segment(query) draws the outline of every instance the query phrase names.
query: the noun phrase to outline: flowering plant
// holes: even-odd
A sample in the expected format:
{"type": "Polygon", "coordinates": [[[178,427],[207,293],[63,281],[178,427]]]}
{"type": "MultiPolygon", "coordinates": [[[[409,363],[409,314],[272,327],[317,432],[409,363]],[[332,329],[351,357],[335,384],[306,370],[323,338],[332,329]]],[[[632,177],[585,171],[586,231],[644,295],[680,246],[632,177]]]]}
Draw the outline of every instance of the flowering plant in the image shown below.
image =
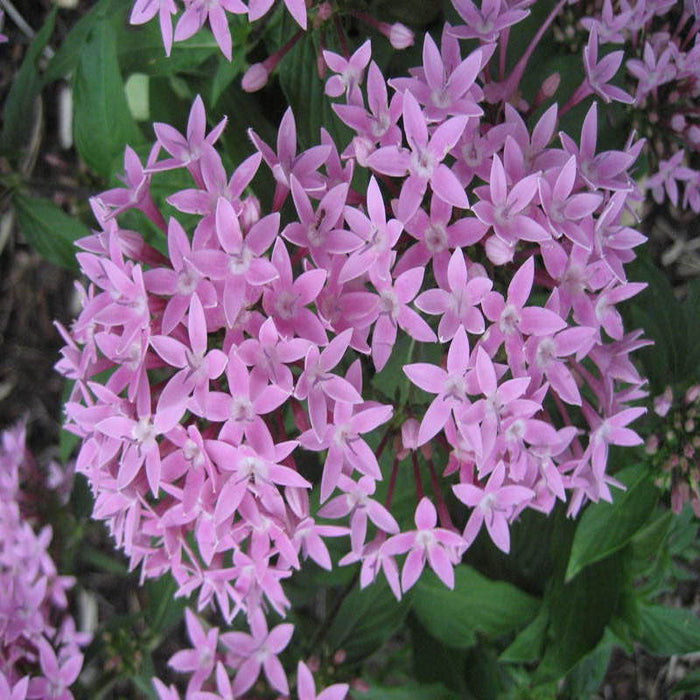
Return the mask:
{"type": "MultiPolygon", "coordinates": [[[[276,70],[290,104],[274,129],[264,121],[212,120],[204,89],[193,95],[185,128],[155,120],[155,144],[145,144],[122,92],[123,180],[89,200],[97,228],[77,238],[80,312],[69,328],[58,326],[66,344],[57,368],[72,383],[65,409],[68,430],[80,439],[75,469],[86,478],[94,498],[93,518],[102,520],[143,580],[172,575],[176,596],[191,598],[185,621],[192,648],[175,652],[168,665],[186,678],[186,698],[251,697],[264,687],[288,696],[294,668],[299,698],[343,698],[351,679],[334,667],[365,655],[342,630],[368,600],[395,611],[377,635],[381,644],[411,612],[418,630],[443,648],[472,649],[477,630],[495,638],[521,631],[501,657],[508,663],[539,661],[536,682],[554,681],[599,647],[620,603],[623,557],[630,555],[629,508],[613,506],[613,489],[626,490],[638,530],[654,516],[653,478],[640,468],[612,472],[613,454],[644,442],[632,424],[645,413],[646,384],[632,353],[650,344],[641,331],[623,323],[623,308],[647,287],[628,272],[645,237],[633,224],[644,190],[665,187],[670,201],[694,205],[693,172],[681,149],[640,187],[636,177],[646,140],[633,131],[607,146],[598,125],[618,113],[606,108],[658,99],[660,88],[675,79],[684,95],[696,95],[700,78],[685,52],[698,29],[696,7],[683,7],[672,38],[659,29],[628,69],[638,83],[634,97],[613,81],[624,60],[621,50],[601,55],[601,43],[639,42],[639,32],[665,23],[670,3],[641,2],[616,14],[607,0],[599,15],[577,17],[577,4],[454,0],[440,31],[416,37],[409,70],[393,74],[377,47],[410,48],[413,31],[334,4],[286,1],[268,16],[272,2],[137,0],[129,22],[141,26],[157,16],[168,64],[206,23],[223,55],[212,95],[235,94],[245,113],[276,70]],[[555,71],[529,91],[526,78],[547,35],[579,21],[589,38],[582,47],[580,84],[562,86],[555,71]],[[539,519],[562,531],[543,565],[549,584],[525,568],[500,585],[483,577],[495,552],[519,554],[539,519]],[[569,631],[559,614],[601,575],[614,591],[582,633],[557,646],[569,631]],[[481,584],[488,605],[498,585],[511,621],[471,620],[464,599],[481,584]],[[325,613],[315,615],[302,589],[321,585],[320,569],[345,587],[325,613]],[[230,82],[240,72],[244,46],[252,47],[261,20],[271,53],[245,70],[240,88],[230,82]],[[314,656],[342,651],[330,673],[344,680],[316,694],[314,656]],[[370,26],[375,35],[351,48],[342,21],[370,26]],[[527,26],[528,40],[509,61],[510,35],[527,26]],[[530,636],[541,649],[534,657],[522,656],[530,636]],[[576,518],[591,501],[576,532],[561,517],[576,518]],[[603,522],[611,526],[604,542],[594,542],[603,522]]],[[[94,145],[88,112],[76,111],[76,146],[96,172],[112,173],[101,157],[117,155],[118,139],[94,145]]],[[[116,43],[109,13],[91,29],[96,51],[116,43]]],[[[673,116],[668,124],[692,147],[696,125],[673,116]]],[[[89,89],[88,56],[76,67],[75,88],[89,89]]],[[[154,681],[159,698],[180,697],[164,678],[154,681]]],[[[449,683],[459,694],[465,679],[449,683]]]]}

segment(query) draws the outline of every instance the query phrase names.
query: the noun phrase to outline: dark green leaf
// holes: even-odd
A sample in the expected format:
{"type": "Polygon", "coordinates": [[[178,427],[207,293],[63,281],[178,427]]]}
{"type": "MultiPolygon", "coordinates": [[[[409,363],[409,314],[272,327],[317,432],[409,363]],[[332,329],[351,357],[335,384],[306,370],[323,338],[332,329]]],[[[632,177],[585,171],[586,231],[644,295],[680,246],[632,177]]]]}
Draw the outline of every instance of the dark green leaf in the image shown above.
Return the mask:
{"type": "Polygon", "coordinates": [[[209,104],[214,105],[218,102],[222,94],[229,88],[231,84],[239,75],[242,71],[245,63],[245,56],[243,50],[241,49],[236,51],[231,62],[221,60],[211,81],[211,88],[209,104]]]}
{"type": "MultiPolygon", "coordinates": [[[[166,55],[157,21],[139,26],[135,26],[122,23],[117,29],[118,60],[122,71],[126,75],[135,72],[144,73],[151,76],[162,76],[193,72],[200,68],[205,61],[211,57],[219,55],[219,46],[209,32],[203,31],[188,39],[174,44],[170,57],[166,55]]],[[[234,44],[234,51],[238,48],[234,44]]],[[[223,57],[222,61],[228,63],[223,57]]]]}
{"type": "Polygon", "coordinates": [[[71,269],[77,269],[75,255],[74,240],[89,234],[89,230],[76,218],[69,216],[49,200],[36,197],[30,197],[16,193],[13,200],[20,228],[25,239],[40,255],[50,262],[71,269]]]}
{"type": "Polygon", "coordinates": [[[700,618],[692,611],[680,608],[673,608],[657,605],[640,606],[641,614],[641,643],[649,652],[666,656],[677,655],[700,652],[700,618]]]}
{"type": "Polygon", "coordinates": [[[465,669],[467,654],[466,650],[449,647],[433,637],[420,623],[414,616],[409,618],[412,635],[411,637],[414,660],[414,675],[419,682],[423,684],[441,683],[451,690],[457,692],[461,700],[472,700],[472,696],[467,687],[465,669]]]}
{"type": "Polygon", "coordinates": [[[332,136],[340,152],[349,141],[350,132],[335,115],[331,108],[331,104],[324,92],[324,84],[318,76],[316,58],[318,49],[313,33],[309,32],[300,40],[280,64],[280,84],[294,113],[301,148],[307,148],[320,143],[320,127],[324,126],[332,136]]]}
{"type": "Polygon", "coordinates": [[[650,518],[658,500],[658,492],[644,466],[634,466],[616,474],[616,478],[627,486],[626,492],[615,492],[613,504],[602,501],[589,505],[578,523],[566,572],[566,580],[570,581],[585,567],[606,557],[626,545],[650,518]]]}
{"type": "Polygon", "coordinates": [[[674,694],[683,692],[684,693],[696,693],[700,695],[700,669],[698,669],[689,673],[677,683],[673,686],[672,693],[674,694]]]}
{"type": "Polygon", "coordinates": [[[594,650],[580,661],[568,675],[564,691],[560,696],[574,700],[593,697],[603,682],[610,660],[611,654],[616,643],[615,636],[607,631],[603,638],[594,650]]]}
{"type": "Polygon", "coordinates": [[[498,581],[489,580],[467,565],[460,565],[455,568],[455,589],[451,591],[431,573],[424,573],[416,586],[413,598],[413,611],[428,632],[447,646],[465,649],[475,644],[477,631],[492,637],[497,637],[512,631],[528,623],[537,613],[538,601],[510,584],[498,581]]]}
{"type": "Polygon", "coordinates": [[[411,362],[415,341],[404,333],[400,333],[397,342],[385,367],[372,378],[372,385],[388,399],[394,402],[396,406],[403,406],[407,401],[412,384],[403,370],[404,365],[411,362]]]}
{"type": "Polygon", "coordinates": [[[369,688],[366,692],[352,691],[352,697],[356,700],[457,700],[457,695],[440,684],[428,684],[409,683],[396,687],[392,687],[370,684],[369,688]]]}
{"type": "Polygon", "coordinates": [[[344,649],[349,661],[356,661],[365,657],[377,650],[394,632],[402,623],[408,611],[407,601],[397,602],[385,581],[381,579],[363,590],[358,587],[353,589],[347,596],[341,605],[337,615],[328,631],[327,640],[333,649],[344,649]]]}
{"type": "Polygon", "coordinates": [[[122,0],[99,0],[94,7],[76,22],[62,42],[51,60],[42,78],[45,86],[67,76],[75,69],[80,59],[80,53],[88,38],[92,29],[101,18],[112,15],[116,11],[125,9],[122,0]]]}
{"type": "Polygon", "coordinates": [[[126,145],[136,146],[143,138],[129,110],[124,90],[124,86],[117,59],[117,47],[114,30],[110,22],[103,18],[93,28],[82,51],[74,76],[74,135],[76,148],[87,164],[107,180],[116,168],[116,159],[121,157],[126,145]]]}
{"type": "Polygon", "coordinates": [[[31,129],[33,121],[34,103],[42,88],[42,81],[38,67],[38,61],[53,32],[57,9],[55,5],[52,10],[47,16],[42,27],[34,38],[26,53],[20,69],[14,77],[3,108],[3,127],[0,136],[0,148],[4,151],[18,151],[24,146],[31,129]]]}
{"type": "Polygon", "coordinates": [[[562,678],[581,659],[593,650],[602,638],[606,627],[617,607],[619,595],[624,579],[624,563],[620,552],[584,568],[573,580],[566,584],[558,579],[544,601],[548,607],[550,620],[549,635],[542,662],[537,669],[534,678],[538,683],[562,678]]]}
{"type": "Polygon", "coordinates": [[[540,659],[549,622],[548,609],[546,605],[542,604],[536,616],[516,637],[500,656],[500,661],[508,663],[531,663],[540,659]]]}

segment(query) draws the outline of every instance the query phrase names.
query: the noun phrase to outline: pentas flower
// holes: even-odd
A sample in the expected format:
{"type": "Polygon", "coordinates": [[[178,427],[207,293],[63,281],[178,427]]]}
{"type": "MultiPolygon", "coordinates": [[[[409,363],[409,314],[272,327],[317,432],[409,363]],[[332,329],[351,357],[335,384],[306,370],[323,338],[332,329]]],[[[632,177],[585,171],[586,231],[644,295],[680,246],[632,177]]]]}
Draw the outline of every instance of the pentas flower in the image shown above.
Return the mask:
{"type": "MultiPolygon", "coordinates": [[[[482,51],[473,52],[456,66],[447,65],[430,34],[426,33],[423,48],[423,78],[396,78],[391,81],[392,87],[401,92],[409,91],[424,107],[425,116],[432,121],[442,121],[449,116],[457,115],[471,117],[480,117],[483,113],[471,92],[476,91],[476,99],[481,97],[480,91],[475,85],[475,80],[482,67],[482,51]]],[[[443,40],[443,50],[449,45],[449,37],[443,40]]]]}
{"type": "Polygon", "coordinates": [[[367,110],[364,106],[353,104],[333,104],[333,109],[340,119],[357,133],[345,154],[354,156],[360,166],[366,167],[366,160],[377,143],[382,146],[399,145],[402,135],[397,123],[401,116],[403,100],[401,93],[395,93],[389,101],[386,81],[376,63],[372,61],[369,65],[367,81],[367,110]]]}
{"type": "Polygon", "coordinates": [[[407,553],[401,576],[401,586],[404,593],[410,589],[418,580],[427,562],[447,588],[454,588],[454,573],[453,566],[459,561],[462,545],[462,539],[457,533],[437,527],[437,511],[431,501],[424,497],[417,506],[415,516],[416,531],[401,533],[390,538],[383,546],[384,552],[390,556],[407,553]]]}
{"type": "Polygon", "coordinates": [[[326,82],[325,93],[332,97],[338,97],[345,93],[350,104],[362,104],[362,99],[359,87],[362,81],[363,75],[371,57],[371,43],[368,39],[354,52],[350,58],[346,59],[331,51],[323,51],[323,57],[327,65],[336,75],[331,76],[326,82]]]}
{"type": "Polygon", "coordinates": [[[299,220],[288,224],[282,232],[284,238],[298,247],[308,249],[314,263],[321,267],[328,267],[332,257],[354,251],[361,245],[361,240],[343,228],[343,212],[348,194],[348,185],[344,183],[334,187],[324,194],[315,211],[306,192],[297,179],[291,175],[291,190],[299,220]]]}
{"type": "Polygon", "coordinates": [[[299,700],[343,700],[347,695],[349,688],[348,684],[335,684],[323,690],[317,696],[313,677],[310,671],[304,662],[299,661],[297,669],[297,692],[299,700]]]}
{"type": "Polygon", "coordinates": [[[417,242],[409,247],[397,262],[392,273],[396,275],[412,268],[425,266],[427,262],[432,260],[432,270],[438,284],[443,288],[447,286],[447,270],[452,250],[473,245],[481,239],[488,228],[474,217],[465,217],[452,222],[452,207],[433,193],[429,214],[421,208],[406,224],[405,229],[417,242]]]}
{"type": "Polygon", "coordinates": [[[169,666],[178,672],[191,674],[188,682],[187,691],[188,695],[199,690],[212,671],[216,660],[218,636],[219,630],[214,627],[205,632],[200,622],[188,607],[185,611],[185,617],[188,635],[193,647],[192,649],[178,651],[168,662],[169,666]]]}
{"type": "MultiPolygon", "coordinates": [[[[484,521],[499,547],[508,550],[508,526],[525,508],[550,513],[559,499],[575,514],[587,500],[610,498],[613,481],[606,473],[608,444],[628,440],[634,402],[645,397],[644,383],[629,357],[644,341],[621,327],[618,305],[640,290],[623,275],[640,239],[620,224],[622,214],[638,195],[628,172],[643,145],[631,139],[621,150],[596,153],[597,106],[587,113],[580,143],[561,133],[561,146],[553,140],[563,109],[548,104],[533,128],[524,119],[552,93],[545,85],[530,106],[486,90],[481,79],[501,71],[489,64],[495,46],[484,46],[466,59],[447,27],[439,47],[426,37],[422,63],[389,89],[377,66],[370,62],[366,84],[359,81],[354,59],[342,58],[351,103],[335,107],[355,136],[342,156],[328,131],[321,134],[321,144],[299,154],[293,111],[283,116],[274,151],[250,131],[257,151],[228,178],[201,104],[193,108],[187,137],[159,126],[158,142],[172,157],[136,172],[131,194],[115,210],[96,198],[93,204],[98,230],[81,241],[79,261],[89,283],[78,291],[83,308],[68,336],[60,367],[77,382],[66,409],[68,427],[82,439],[77,465],[95,493],[95,512],[146,579],[170,570],[181,595],[196,595],[200,608],[216,604],[228,623],[241,612],[254,632],[219,640],[229,651],[213,650],[193,684],[201,697],[246,695],[264,668],[276,692],[288,692],[278,656],[292,632],[270,632],[262,613],[268,606],[284,617],[290,608],[284,582],[310,558],[327,570],[336,564],[325,538],[348,537],[340,565],[359,564],[362,588],[381,572],[398,598],[429,564],[446,583],[484,521]],[[159,252],[122,226],[122,218],[149,195],[151,170],[181,168],[191,182],[165,199],[175,210],[159,252]],[[429,467],[434,492],[426,497],[417,478],[416,529],[401,533],[391,502],[402,458],[429,467]],[[276,183],[271,215],[248,190],[260,165],[270,171],[276,183]],[[433,399],[425,405],[414,391],[400,391],[402,417],[392,421],[393,372],[397,368],[433,399]],[[451,487],[464,506],[448,513],[443,493],[451,487]],[[486,97],[494,102],[487,122],[479,105],[486,97]],[[384,501],[374,495],[382,479],[389,481],[384,501]],[[392,460],[379,459],[388,444],[397,446],[392,460]],[[352,187],[365,176],[369,185],[362,193],[352,187]],[[476,174],[484,184],[465,191],[476,174]],[[463,216],[471,200],[476,216],[463,216]],[[309,505],[326,500],[318,513],[309,505]]],[[[504,53],[514,11],[523,14],[526,4],[485,3],[468,30],[481,38],[497,34],[504,53]]],[[[41,586],[25,586],[30,601],[42,599],[41,586]]],[[[333,7],[321,4],[315,21],[324,23],[333,7]]],[[[185,656],[186,674],[198,674],[193,657],[185,656]]],[[[367,65],[368,46],[355,57],[367,65]]]]}
{"type": "Polygon", "coordinates": [[[185,10],[176,25],[174,37],[176,41],[181,41],[189,38],[202,28],[207,21],[210,26],[215,39],[221,50],[228,60],[232,60],[232,41],[226,12],[237,14],[246,14],[249,10],[241,0],[188,0],[185,10]]]}
{"type": "Polygon", "coordinates": [[[73,578],[60,575],[49,551],[52,537],[51,527],[45,526],[36,532],[32,528],[42,524],[37,520],[38,500],[46,496],[50,485],[43,477],[33,456],[26,446],[26,425],[22,422],[0,433],[0,586],[4,592],[0,604],[0,697],[15,700],[34,698],[58,700],[73,700],[71,689],[83,667],[83,655],[80,650],[90,642],[91,635],[77,631],[76,624],[68,613],[68,593],[74,584],[73,578]],[[32,484],[31,494],[25,487],[32,484]]]}
{"type": "Polygon", "coordinates": [[[404,222],[410,219],[419,207],[428,184],[437,195],[452,206],[464,209],[469,205],[465,192],[448,166],[442,163],[446,155],[457,143],[467,123],[467,117],[460,116],[450,118],[438,127],[433,134],[429,135],[426,119],[415,97],[409,92],[405,92],[403,99],[403,122],[410,151],[391,146],[382,147],[370,156],[367,162],[370,168],[386,175],[399,176],[409,175],[402,186],[398,208],[398,217],[404,222]]]}
{"type": "Polygon", "coordinates": [[[393,283],[383,278],[370,275],[378,296],[372,343],[372,356],[377,372],[384,367],[389,358],[396,339],[399,327],[415,340],[422,342],[434,342],[436,338],[435,334],[428,324],[412,309],[408,307],[408,303],[413,300],[422,284],[424,272],[422,268],[412,268],[398,276],[393,283]]]}
{"type": "Polygon", "coordinates": [[[505,463],[499,462],[484,487],[462,483],[453,487],[453,491],[459,500],[473,509],[464,531],[464,538],[467,544],[473,542],[484,523],[493,542],[501,550],[508,554],[510,547],[510,535],[508,525],[509,518],[514,514],[515,508],[535,495],[531,489],[518,485],[504,485],[506,474],[505,463]]]}
{"type": "Polygon", "coordinates": [[[546,241],[550,235],[533,216],[526,213],[526,209],[538,191],[539,172],[527,176],[509,188],[503,164],[498,156],[494,154],[487,192],[486,187],[477,189],[480,199],[472,208],[477,217],[485,224],[491,227],[496,235],[509,247],[513,247],[518,240],[537,242],[546,241]]]}
{"type": "Polygon", "coordinates": [[[447,271],[447,289],[432,289],[420,294],[415,303],[418,308],[428,314],[441,316],[438,333],[441,342],[450,341],[461,327],[469,333],[482,334],[485,328],[483,314],[476,308],[491,289],[493,282],[486,277],[477,276],[469,281],[466,263],[461,249],[457,248],[451,256],[447,271]]]}
{"type": "Polygon", "coordinates": [[[241,632],[229,632],[221,635],[221,641],[228,651],[229,664],[238,668],[232,687],[233,696],[241,696],[254,684],[262,670],[271,686],[279,692],[285,695],[289,692],[286,676],[277,655],[283,651],[290,641],[293,631],[293,624],[282,624],[269,631],[263,612],[257,612],[251,617],[251,635],[241,632]]]}
{"type": "Polygon", "coordinates": [[[511,9],[499,0],[481,0],[481,6],[478,10],[476,6],[471,0],[453,0],[453,5],[465,23],[452,28],[452,33],[457,37],[465,39],[478,39],[483,43],[489,43],[494,42],[503,30],[521,21],[528,16],[529,11],[515,8],[511,9]]]}
{"type": "MultiPolygon", "coordinates": [[[[283,0],[287,9],[297,23],[303,30],[307,30],[307,10],[305,0],[283,0]]],[[[274,4],[275,0],[248,0],[248,16],[251,21],[256,21],[265,15],[274,4]]]]}
{"type": "Polygon", "coordinates": [[[323,518],[336,519],[350,516],[351,549],[356,552],[365,543],[368,519],[379,529],[389,534],[397,534],[400,529],[394,518],[387,509],[370,496],[376,491],[376,480],[369,476],[362,476],[357,483],[344,474],[340,474],[337,483],[338,488],[343,491],[343,495],[334,497],[319,509],[318,516],[323,518]]]}
{"type": "Polygon", "coordinates": [[[326,160],[331,150],[329,146],[315,146],[297,155],[296,124],[293,113],[290,107],[285,113],[280,124],[277,141],[277,154],[250,128],[248,133],[251,140],[272,172],[277,184],[273,204],[273,209],[279,209],[288,195],[291,185],[291,175],[295,176],[306,192],[319,193],[325,188],[322,179],[317,170],[326,160]]]}
{"type": "Polygon", "coordinates": [[[149,21],[158,13],[159,20],[159,24],[165,50],[167,56],[170,56],[172,47],[173,37],[172,16],[178,13],[178,9],[174,0],[135,0],[129,19],[130,24],[136,25],[140,25],[149,21]]]}
{"type": "Polygon", "coordinates": [[[586,80],[583,87],[584,94],[595,93],[606,102],[616,101],[628,104],[634,103],[634,98],[620,88],[613,85],[608,84],[617,72],[622,62],[624,55],[624,51],[614,51],[606,55],[598,62],[598,39],[597,30],[595,26],[590,31],[588,43],[583,52],[584,56],[584,67],[586,74],[586,80]]]}
{"type": "Polygon", "coordinates": [[[375,406],[355,412],[352,404],[341,401],[336,401],[333,414],[333,422],[327,425],[323,436],[319,439],[314,429],[300,435],[299,441],[305,447],[314,451],[327,450],[323,471],[320,493],[321,502],[325,501],[334,490],[345,466],[357,471],[374,479],[381,479],[381,472],[375,455],[360,435],[372,431],[389,420],[393,412],[392,406],[375,406]]]}
{"type": "Polygon", "coordinates": [[[148,170],[152,173],[186,166],[199,186],[203,184],[199,161],[206,146],[213,146],[218,139],[226,124],[226,118],[222,119],[219,123],[210,133],[206,135],[206,117],[204,105],[200,95],[194,101],[189,115],[185,137],[170,125],[162,123],[154,123],[153,127],[160,145],[170,154],[171,158],[153,164],[148,170]]]}
{"type": "Polygon", "coordinates": [[[421,423],[418,435],[418,446],[426,443],[443,429],[453,411],[456,415],[459,410],[470,405],[466,392],[466,378],[470,359],[469,344],[465,329],[460,325],[451,342],[447,357],[447,369],[426,363],[405,364],[403,371],[413,383],[423,390],[437,395],[426,411],[421,423]]]}

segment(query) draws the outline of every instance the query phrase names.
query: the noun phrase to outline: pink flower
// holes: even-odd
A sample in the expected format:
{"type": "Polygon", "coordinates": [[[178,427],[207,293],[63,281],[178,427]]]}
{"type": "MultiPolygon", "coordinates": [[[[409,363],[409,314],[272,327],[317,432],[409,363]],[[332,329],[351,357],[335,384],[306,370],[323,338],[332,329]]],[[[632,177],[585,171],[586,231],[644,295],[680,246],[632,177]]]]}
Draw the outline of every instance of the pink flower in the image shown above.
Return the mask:
{"type": "Polygon", "coordinates": [[[239,0],[190,0],[187,5],[175,28],[175,41],[182,41],[192,36],[203,27],[207,19],[217,43],[229,62],[232,58],[232,41],[226,12],[238,14],[248,14],[248,8],[239,0]]]}
{"type": "Polygon", "coordinates": [[[312,674],[304,662],[299,661],[297,669],[297,692],[299,700],[343,700],[347,695],[349,688],[348,684],[335,684],[323,690],[317,696],[312,674]]]}
{"type": "Polygon", "coordinates": [[[403,183],[399,199],[398,216],[404,222],[408,221],[419,207],[428,184],[437,195],[447,203],[462,209],[468,208],[468,200],[463,188],[450,168],[442,162],[447,154],[457,143],[467,123],[468,118],[463,116],[452,117],[439,125],[433,134],[429,135],[426,120],[416,99],[410,92],[405,92],[403,102],[403,115],[404,127],[410,151],[391,146],[382,147],[369,157],[368,162],[369,167],[383,174],[402,177],[408,173],[408,177],[403,183]]]}
{"type": "Polygon", "coordinates": [[[339,55],[330,51],[324,50],[323,55],[325,61],[328,66],[336,75],[331,76],[326,83],[325,90],[326,94],[332,97],[338,97],[346,93],[348,103],[355,104],[361,104],[362,100],[359,88],[366,68],[371,58],[371,41],[367,40],[354,52],[350,58],[346,59],[339,55]]]}
{"type": "Polygon", "coordinates": [[[401,533],[390,538],[384,546],[385,553],[392,556],[408,552],[401,575],[401,585],[404,592],[410,589],[418,580],[427,562],[447,588],[454,588],[454,575],[453,566],[461,559],[462,538],[456,533],[437,527],[437,511],[429,498],[423,497],[417,507],[415,514],[416,531],[401,533]]]}
{"type": "Polygon", "coordinates": [[[470,544],[476,537],[484,521],[489,535],[496,546],[507,554],[510,548],[510,538],[508,526],[509,518],[513,515],[515,508],[534,496],[534,492],[526,487],[515,485],[503,485],[505,477],[505,466],[503,462],[498,463],[484,488],[471,484],[461,484],[453,486],[453,490],[458,499],[474,509],[471,514],[464,531],[465,544],[470,544]]]}
{"type": "Polygon", "coordinates": [[[241,632],[229,632],[221,635],[221,641],[228,650],[228,663],[238,668],[232,687],[234,696],[242,695],[253,686],[262,670],[271,686],[282,694],[287,695],[289,691],[285,672],[277,656],[287,647],[295,628],[289,623],[279,625],[269,632],[263,612],[258,609],[253,612],[250,618],[251,635],[241,632]]]}

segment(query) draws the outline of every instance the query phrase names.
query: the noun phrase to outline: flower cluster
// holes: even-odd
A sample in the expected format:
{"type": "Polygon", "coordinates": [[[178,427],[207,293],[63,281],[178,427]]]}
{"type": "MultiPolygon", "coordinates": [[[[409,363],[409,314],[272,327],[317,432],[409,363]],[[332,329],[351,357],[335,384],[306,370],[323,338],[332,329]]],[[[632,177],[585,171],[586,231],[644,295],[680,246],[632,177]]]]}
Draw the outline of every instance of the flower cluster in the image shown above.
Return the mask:
{"type": "MultiPolygon", "coordinates": [[[[700,151],[700,126],[697,104],[700,90],[700,8],[696,2],[645,1],[632,4],[623,1],[615,11],[611,0],[604,0],[601,15],[581,20],[590,33],[589,49],[599,43],[627,48],[636,57],[626,60],[626,68],[634,90],[635,116],[641,130],[650,136],[651,175],[644,185],[658,204],[667,199],[674,206],[682,206],[700,214],[700,170],[697,163],[697,155],[700,151]]],[[[603,61],[615,63],[615,72],[623,60],[624,51],[618,49],[606,55],[603,61]]]]}
{"type": "Polygon", "coordinates": [[[0,608],[0,697],[15,700],[38,698],[42,700],[69,700],[73,698],[69,688],[76,680],[82,668],[83,658],[80,648],[89,642],[89,635],[77,632],[74,620],[67,611],[68,603],[66,595],[74,583],[72,578],[59,575],[48,550],[52,535],[50,527],[46,526],[36,533],[26,515],[22,483],[36,471],[36,466],[25,446],[25,428],[22,423],[0,434],[0,588],[3,592],[0,608]]]}
{"type": "MultiPolygon", "coordinates": [[[[130,23],[134,25],[146,24],[157,16],[166,54],[170,55],[174,41],[184,41],[208,25],[220,50],[228,60],[232,60],[232,38],[229,26],[229,15],[247,16],[250,22],[261,20],[275,4],[275,0],[185,0],[183,11],[174,0],[135,0],[130,15],[130,23]],[[177,20],[173,29],[173,17],[177,20]]],[[[315,27],[327,21],[334,13],[333,3],[326,1],[320,2],[310,11],[307,0],[283,0],[284,5],[300,28],[288,44],[264,61],[253,65],[244,78],[243,83],[245,89],[258,90],[266,83],[269,74],[309,27],[309,13],[315,27]]],[[[363,12],[353,12],[354,16],[385,36],[395,49],[403,49],[413,44],[413,32],[402,24],[381,22],[363,12]]]]}
{"type": "Polygon", "coordinates": [[[672,509],[678,514],[689,501],[695,513],[700,518],[700,471],[698,467],[698,454],[700,454],[700,432],[698,428],[700,420],[700,385],[694,385],[688,388],[680,402],[674,402],[673,392],[670,387],[654,401],[654,413],[665,421],[646,440],[645,448],[658,473],[655,482],[658,487],[670,493],[672,509]]]}
{"type": "MultiPolygon", "coordinates": [[[[249,131],[255,151],[228,177],[215,145],[225,122],[208,131],[204,104],[194,101],[185,136],[166,124],[155,124],[157,142],[144,167],[132,150],[125,155],[125,184],[91,201],[100,228],[77,244],[87,287],[79,287],[83,310],[68,333],[59,369],[75,383],[66,410],[69,428],[83,439],[76,467],[87,477],[96,499],[94,511],[145,578],[171,571],[183,596],[197,592],[200,609],[215,599],[227,622],[243,610],[252,633],[205,631],[190,613],[187,627],[194,648],[172,657],[173,668],[190,674],[189,691],[194,697],[237,697],[249,691],[262,671],[276,691],[289,692],[279,659],[293,632],[288,622],[269,629],[265,609],[284,616],[289,606],[282,583],[309,558],[327,570],[333,565],[324,539],[349,535],[349,549],[341,564],[361,563],[361,586],[383,574],[397,597],[411,588],[428,565],[448,587],[454,584],[454,569],[483,527],[498,548],[509,552],[511,523],[528,507],[548,514],[560,500],[574,517],[587,500],[609,499],[608,447],[642,442],[628,425],[645,411],[630,405],[647,394],[629,354],[644,343],[639,332],[625,333],[617,306],[643,289],[627,280],[625,267],[645,238],[622,221],[626,208],[640,196],[629,174],[643,144],[631,139],[622,150],[597,151],[598,104],[590,105],[579,139],[555,134],[560,114],[553,103],[530,129],[521,113],[507,101],[519,80],[487,81],[496,38],[528,13],[496,2],[485,19],[468,0],[454,1],[465,25],[445,28],[439,44],[426,34],[422,65],[387,83],[365,43],[352,55],[323,54],[333,72],[325,86],[338,116],[355,134],[342,153],[325,130],[318,145],[299,152],[293,111],[285,112],[274,147],[249,131]],[[416,485],[415,525],[402,530],[391,506],[396,475],[409,456],[416,485]],[[168,204],[183,216],[165,218],[151,195],[151,181],[176,168],[188,171],[192,186],[170,194],[168,204]],[[409,387],[401,404],[387,404],[370,380],[392,364],[409,387]],[[120,216],[137,209],[165,234],[161,251],[120,224],[120,216]],[[263,162],[276,182],[272,211],[266,214],[248,188],[263,162]],[[400,450],[382,466],[383,449],[400,437],[400,450]],[[463,56],[461,38],[478,38],[481,47],[463,56]],[[375,497],[378,481],[390,476],[385,502],[375,497]],[[429,472],[433,496],[423,492],[421,470],[429,472]],[[309,453],[318,453],[319,479],[313,477],[309,453]],[[314,512],[310,493],[317,483],[321,509],[314,512]],[[361,192],[353,187],[355,176],[368,182],[361,192]]],[[[513,70],[521,76],[541,31],[513,70]]],[[[298,678],[306,696],[315,697],[306,671],[298,678]]],[[[606,83],[609,70],[601,68],[595,85],[606,83]]],[[[318,697],[341,697],[345,688],[318,697]]],[[[176,693],[160,684],[163,698],[176,693]]]]}

